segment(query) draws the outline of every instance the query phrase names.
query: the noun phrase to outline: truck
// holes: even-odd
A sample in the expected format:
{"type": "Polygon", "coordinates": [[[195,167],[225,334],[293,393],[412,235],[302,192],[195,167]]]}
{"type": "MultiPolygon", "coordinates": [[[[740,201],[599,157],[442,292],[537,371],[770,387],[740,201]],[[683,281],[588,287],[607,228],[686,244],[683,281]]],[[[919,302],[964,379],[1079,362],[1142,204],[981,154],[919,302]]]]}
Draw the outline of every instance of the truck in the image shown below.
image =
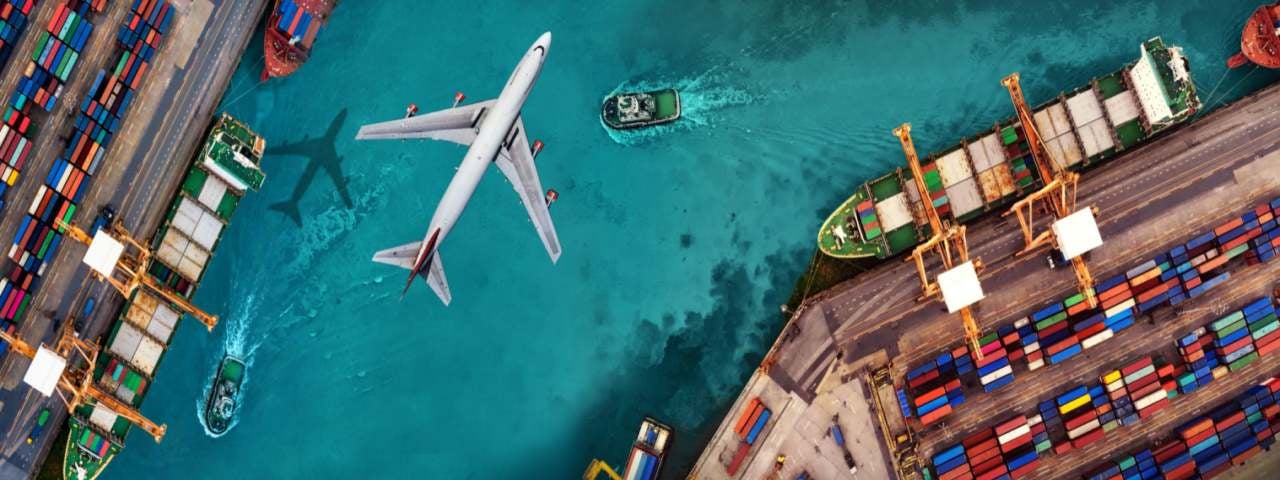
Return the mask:
{"type": "Polygon", "coordinates": [[[830,433],[837,446],[839,447],[844,457],[846,464],[849,468],[850,474],[856,474],[857,470],[857,466],[845,442],[845,439],[841,428],[836,419],[833,419],[833,423],[830,429],[830,433]]]}

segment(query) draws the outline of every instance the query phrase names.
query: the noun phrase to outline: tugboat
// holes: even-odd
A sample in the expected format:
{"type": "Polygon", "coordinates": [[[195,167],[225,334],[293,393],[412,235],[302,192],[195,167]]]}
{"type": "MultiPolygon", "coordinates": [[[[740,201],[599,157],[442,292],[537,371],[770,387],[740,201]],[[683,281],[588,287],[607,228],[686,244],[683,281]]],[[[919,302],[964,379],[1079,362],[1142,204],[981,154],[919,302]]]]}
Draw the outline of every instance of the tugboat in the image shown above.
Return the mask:
{"type": "Polygon", "coordinates": [[[615,129],[627,129],[651,126],[672,122],[678,119],[681,114],[680,100],[677,91],[672,88],[648,92],[628,92],[611,96],[603,102],[601,115],[603,122],[608,126],[615,129]]]}
{"type": "Polygon", "coordinates": [[[238,407],[238,400],[241,384],[244,378],[245,363],[237,357],[228,354],[223,358],[217,373],[213,379],[213,383],[204,412],[205,423],[211,432],[217,435],[225,433],[230,427],[238,407]]]}

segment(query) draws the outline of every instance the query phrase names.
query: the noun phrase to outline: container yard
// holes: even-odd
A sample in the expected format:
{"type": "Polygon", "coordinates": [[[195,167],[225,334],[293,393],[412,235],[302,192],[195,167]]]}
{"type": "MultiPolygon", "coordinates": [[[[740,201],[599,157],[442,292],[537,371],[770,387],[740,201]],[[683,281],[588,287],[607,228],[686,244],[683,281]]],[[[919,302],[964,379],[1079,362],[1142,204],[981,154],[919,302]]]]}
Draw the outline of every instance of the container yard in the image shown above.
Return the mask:
{"type": "MultiPolygon", "coordinates": [[[[953,174],[970,167],[985,138],[1004,143],[1003,126],[921,161],[926,189],[941,187],[932,205],[945,218],[968,225],[970,254],[986,264],[979,274],[985,297],[973,307],[980,332],[973,343],[959,341],[961,319],[932,301],[920,301],[920,282],[912,265],[891,261],[807,300],[796,312],[705,448],[691,475],[695,478],[795,478],[822,470],[840,479],[838,451],[825,449],[830,435],[814,427],[814,410],[868,423],[863,445],[851,451],[861,473],[874,468],[901,478],[1113,478],[1183,478],[1187,471],[1217,472],[1244,459],[1263,441],[1261,417],[1249,424],[1255,443],[1244,440],[1230,412],[1207,415],[1233,429],[1227,442],[1214,448],[1197,436],[1197,452],[1166,466],[1176,474],[1117,477],[1119,470],[1149,472],[1185,453],[1165,445],[1194,417],[1273,376],[1280,366],[1275,300],[1280,264],[1273,261],[1280,243],[1280,154],[1274,146],[1280,139],[1280,88],[1273,86],[1193,122],[1157,133],[1138,120],[1142,135],[1099,157],[1098,140],[1121,135],[1082,135],[1073,108],[1082,91],[1108,99],[1096,81],[1034,108],[1038,134],[1054,159],[1077,159],[1085,168],[1079,184],[1079,203],[1094,209],[1103,243],[1087,255],[1096,279],[1083,292],[1073,275],[1046,265],[1045,254],[1017,255],[1024,239],[1012,219],[989,215],[990,204],[956,213],[953,174]],[[1055,110],[1076,130],[1055,128],[1055,110]]],[[[889,175],[901,187],[897,210],[914,236],[896,248],[883,240],[864,254],[887,257],[927,238],[908,171],[889,175]]],[[[880,178],[861,187],[845,205],[852,227],[874,226],[884,233],[894,215],[872,187],[880,178]]],[[[1118,103],[1103,101],[1100,117],[1113,120],[1118,103]]],[[[1009,146],[1027,137],[1015,128],[1011,132],[1009,146]]],[[[1133,83],[1133,65],[1117,77],[1133,83]]],[[[1249,408],[1236,400],[1230,408],[1249,408]]]]}

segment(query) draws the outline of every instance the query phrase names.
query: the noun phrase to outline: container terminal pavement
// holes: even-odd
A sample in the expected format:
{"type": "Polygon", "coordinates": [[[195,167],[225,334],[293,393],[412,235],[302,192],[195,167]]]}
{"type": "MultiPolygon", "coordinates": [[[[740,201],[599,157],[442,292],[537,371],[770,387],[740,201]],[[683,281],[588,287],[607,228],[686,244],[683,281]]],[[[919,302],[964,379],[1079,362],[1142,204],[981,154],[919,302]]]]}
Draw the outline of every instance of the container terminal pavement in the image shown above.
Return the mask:
{"type": "MultiPolygon", "coordinates": [[[[1078,205],[1098,207],[1097,224],[1105,244],[1089,253],[1100,299],[1110,309],[1132,311],[1126,319],[1088,322],[1084,315],[1056,315],[1088,309],[1076,295],[1075,279],[1069,268],[1049,269],[1043,255],[1016,256],[1024,241],[1015,220],[991,215],[969,226],[970,253],[987,264],[980,277],[985,297],[975,306],[984,337],[983,349],[998,358],[974,364],[966,352],[960,317],[947,313],[941,301],[918,302],[920,288],[914,266],[894,259],[809,299],[796,311],[769,353],[773,363],[753,374],[696,462],[689,478],[852,478],[841,448],[830,438],[833,421],[842,429],[861,478],[977,478],[978,472],[957,475],[957,467],[940,474],[931,459],[987,432],[1036,431],[1035,439],[1053,436],[1028,467],[1017,471],[1024,478],[1075,478],[1176,433],[1174,428],[1280,372],[1280,354],[1227,356],[1255,358],[1214,369],[1208,386],[1184,393],[1177,377],[1199,379],[1184,367],[1177,341],[1258,299],[1270,297],[1280,281],[1280,260],[1262,261],[1258,215],[1280,196],[1280,85],[1272,85],[1227,107],[1223,107],[1082,176],[1078,205]],[[1097,412],[1093,422],[1041,408],[1080,387],[1096,396],[1105,376],[1148,358],[1161,368],[1160,383],[1175,396],[1152,408],[1153,395],[1140,406],[1152,409],[1094,430],[1090,427],[1115,418],[1119,412],[1097,412]],[[1077,342],[1060,342],[1032,354],[1019,337],[1026,333],[1047,339],[1059,330],[1091,333],[1105,328],[1106,335],[1091,335],[1087,351],[1077,342]],[[949,412],[920,415],[917,395],[933,405],[945,404],[949,412]],[[1198,266],[1177,272],[1170,270],[1192,260],[1169,256],[1194,250],[1198,266]],[[937,391],[913,391],[908,375],[918,384],[937,391]],[[1152,281],[1132,288],[1130,275],[1152,281]],[[1040,424],[1014,426],[1019,416],[1040,424]],[[990,365],[1007,365],[993,376],[990,365]],[[991,383],[980,382],[979,367],[991,383]],[[936,381],[943,374],[956,381],[936,381]]],[[[968,471],[974,466],[944,455],[941,459],[968,471]]],[[[1017,467],[1006,457],[1001,468],[1017,467]]]]}

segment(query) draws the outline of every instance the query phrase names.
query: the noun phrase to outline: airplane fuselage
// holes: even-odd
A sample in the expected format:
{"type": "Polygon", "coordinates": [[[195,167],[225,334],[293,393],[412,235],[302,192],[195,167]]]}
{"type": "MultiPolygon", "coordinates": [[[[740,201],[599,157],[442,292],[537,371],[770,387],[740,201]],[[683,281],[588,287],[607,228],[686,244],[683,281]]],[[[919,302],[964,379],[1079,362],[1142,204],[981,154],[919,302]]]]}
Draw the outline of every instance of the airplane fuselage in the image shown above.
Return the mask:
{"type": "Polygon", "coordinates": [[[493,162],[507,140],[525,102],[542,69],[551,41],[551,33],[544,33],[530,48],[522,58],[494,103],[487,111],[478,126],[476,137],[468,149],[453,178],[447,187],[433,215],[420,249],[414,263],[415,271],[420,270],[455,225],[489,166],[493,162]],[[434,242],[430,241],[435,234],[434,242]]]}

